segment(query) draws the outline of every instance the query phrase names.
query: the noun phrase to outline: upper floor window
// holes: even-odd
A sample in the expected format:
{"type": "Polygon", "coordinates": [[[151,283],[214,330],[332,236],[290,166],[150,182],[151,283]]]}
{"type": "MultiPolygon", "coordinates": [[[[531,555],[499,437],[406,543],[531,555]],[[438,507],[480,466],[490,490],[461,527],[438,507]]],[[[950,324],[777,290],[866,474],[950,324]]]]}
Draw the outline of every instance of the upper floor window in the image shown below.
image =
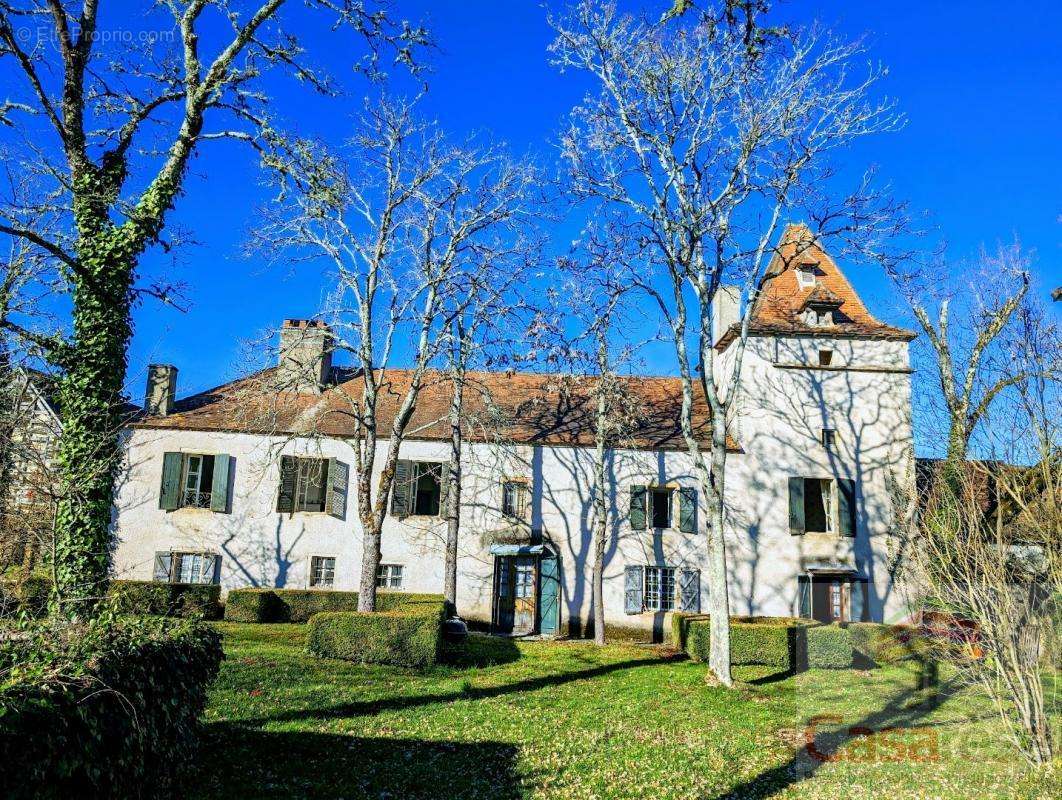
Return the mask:
{"type": "Polygon", "coordinates": [[[335,557],[317,556],[311,557],[309,584],[311,588],[331,588],[334,584],[335,565],[336,561],[335,557]]]}
{"type": "Polygon", "coordinates": [[[444,513],[449,473],[448,465],[440,462],[421,462],[401,459],[397,462],[391,500],[391,509],[394,516],[401,518],[412,515],[437,517],[444,513]]]}
{"type": "Polygon", "coordinates": [[[818,352],[818,361],[820,366],[830,366],[832,363],[833,355],[833,351],[828,349],[820,349],[818,352]]]}
{"type": "Polygon", "coordinates": [[[816,285],[816,266],[811,263],[798,265],[796,272],[800,288],[809,288],[816,285]]]}
{"type": "Polygon", "coordinates": [[[806,533],[840,534],[846,536],[854,536],[856,530],[854,481],[847,479],[836,480],[828,478],[790,477],[788,481],[790,531],[794,536],[806,533]]]}
{"type": "Polygon", "coordinates": [[[228,511],[229,478],[231,461],[229,455],[170,452],[164,454],[159,508],[171,511],[180,508],[200,508],[220,512],[228,511]]]}
{"type": "Polygon", "coordinates": [[[340,519],[345,518],[347,487],[349,470],[346,464],[335,459],[281,456],[280,463],[280,483],[276,510],[281,513],[305,513],[326,512],[340,519]]]}
{"type": "Polygon", "coordinates": [[[678,528],[684,532],[695,532],[696,525],[697,491],[691,487],[676,488],[668,486],[630,486],[630,506],[629,519],[632,529],[642,530],[649,526],[656,529],[675,528],[674,511],[677,510],[678,528]]]}
{"type": "Polygon", "coordinates": [[[514,480],[505,480],[502,485],[502,496],[501,511],[504,516],[515,519],[524,519],[527,501],[527,486],[524,481],[514,480]]]}
{"type": "Polygon", "coordinates": [[[836,440],[836,431],[831,428],[823,428],[821,431],[821,441],[823,446],[828,449],[832,449],[834,447],[836,440]]]}

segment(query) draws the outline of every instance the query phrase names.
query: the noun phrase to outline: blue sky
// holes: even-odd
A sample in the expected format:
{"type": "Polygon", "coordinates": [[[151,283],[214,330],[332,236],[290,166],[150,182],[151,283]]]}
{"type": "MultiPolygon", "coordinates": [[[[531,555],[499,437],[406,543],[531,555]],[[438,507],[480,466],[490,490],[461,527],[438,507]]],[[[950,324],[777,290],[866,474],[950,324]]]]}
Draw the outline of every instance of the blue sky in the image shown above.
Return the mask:
{"type": "MultiPolygon", "coordinates": [[[[1003,4],[986,0],[964,3],[894,0],[888,3],[830,1],[782,4],[779,15],[807,23],[813,16],[849,38],[867,34],[871,56],[891,69],[882,87],[908,119],[903,131],[865,141],[845,155],[846,165],[858,170],[875,163],[900,197],[928,213],[956,262],[974,256],[979,246],[1017,237],[1037,254],[1035,268],[1041,290],[1062,282],[1062,66],[1056,32],[1062,28],[1062,3],[1032,0],[1003,4]]],[[[190,307],[184,314],[147,300],[136,312],[129,376],[130,393],[139,398],[147,362],[169,362],[180,367],[179,395],[210,387],[238,373],[240,341],[277,326],[284,317],[310,316],[318,309],[328,280],[320,272],[268,268],[241,252],[258,207],[269,199],[251,154],[233,145],[210,144],[203,148],[171,222],[193,233],[198,244],[174,257],[151,253],[145,266],[188,284],[190,307]]],[[[402,17],[428,20],[441,46],[423,109],[457,137],[479,130],[548,162],[554,158],[551,138],[586,86],[550,68],[545,50],[551,36],[538,0],[395,0],[402,17]]],[[[317,99],[287,82],[276,83],[277,111],[300,132],[340,142],[347,134],[367,88],[350,74],[348,42],[305,20],[301,9],[291,26],[311,31],[304,40],[313,60],[342,78],[351,92],[341,99],[317,99]]],[[[861,266],[847,272],[874,311],[889,321],[902,321],[902,311],[879,273],[861,266]]],[[[664,359],[646,367],[654,373],[671,370],[664,359]]],[[[667,3],[645,3],[656,15],[667,3]]]]}

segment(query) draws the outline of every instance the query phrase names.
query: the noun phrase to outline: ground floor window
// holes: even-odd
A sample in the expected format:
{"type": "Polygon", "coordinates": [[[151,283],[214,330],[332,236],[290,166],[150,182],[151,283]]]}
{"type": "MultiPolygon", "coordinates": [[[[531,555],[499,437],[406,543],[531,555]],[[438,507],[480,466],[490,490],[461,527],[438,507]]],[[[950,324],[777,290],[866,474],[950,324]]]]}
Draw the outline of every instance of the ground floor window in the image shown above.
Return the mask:
{"type": "Polygon", "coordinates": [[[377,571],[377,577],[376,582],[377,588],[398,589],[403,589],[403,566],[395,564],[379,564],[377,571]]]}
{"type": "Polygon", "coordinates": [[[334,557],[314,556],[311,559],[310,577],[309,584],[311,588],[330,588],[334,585],[335,563],[336,559],[334,557]]]}
{"type": "Polygon", "coordinates": [[[220,557],[211,553],[170,551],[156,553],[154,573],[154,581],[188,584],[213,584],[219,582],[219,573],[220,557]]]}
{"type": "Polygon", "coordinates": [[[675,601],[675,568],[646,566],[644,579],[645,583],[644,606],[646,610],[657,611],[670,611],[674,609],[675,601]]]}

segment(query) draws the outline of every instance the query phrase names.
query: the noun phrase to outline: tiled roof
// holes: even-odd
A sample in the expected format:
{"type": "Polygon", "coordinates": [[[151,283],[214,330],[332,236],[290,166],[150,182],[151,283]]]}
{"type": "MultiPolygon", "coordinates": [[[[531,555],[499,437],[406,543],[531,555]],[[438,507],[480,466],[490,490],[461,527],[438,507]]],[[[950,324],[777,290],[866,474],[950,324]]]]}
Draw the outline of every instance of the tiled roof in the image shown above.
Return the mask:
{"type": "MultiPolygon", "coordinates": [[[[914,332],[881,322],[870,313],[836,263],[824,250],[817,239],[805,225],[787,225],[766,272],[771,277],[753,309],[749,329],[752,335],[815,335],[831,337],[889,339],[908,341],[916,337],[914,332]],[[804,319],[803,310],[820,299],[823,304],[836,307],[833,325],[813,325],[804,319]],[[797,274],[799,267],[814,268],[815,286],[801,286],[797,274]]],[[[719,339],[716,348],[725,349],[738,335],[740,326],[734,325],[719,339]]]]}
{"type": "MultiPolygon", "coordinates": [[[[320,435],[339,438],[352,437],[356,429],[356,402],[360,399],[363,385],[360,374],[348,369],[334,369],[335,384],[318,395],[275,390],[275,369],[269,369],[178,401],[169,416],[142,416],[133,422],[134,427],[236,432],[320,435]]],[[[465,436],[472,441],[493,440],[523,444],[593,445],[593,403],[589,378],[566,381],[558,375],[516,372],[471,372],[465,395],[465,436]]],[[[627,377],[622,380],[640,413],[637,426],[621,445],[643,449],[680,449],[686,446],[680,430],[681,381],[674,377],[627,377]]],[[[408,439],[449,440],[447,416],[453,387],[445,373],[428,372],[407,432],[408,439]]],[[[388,369],[380,396],[377,430],[385,437],[413,374],[408,370],[388,369]]],[[[703,398],[694,403],[695,432],[702,442],[710,438],[710,416],[703,398]]]]}

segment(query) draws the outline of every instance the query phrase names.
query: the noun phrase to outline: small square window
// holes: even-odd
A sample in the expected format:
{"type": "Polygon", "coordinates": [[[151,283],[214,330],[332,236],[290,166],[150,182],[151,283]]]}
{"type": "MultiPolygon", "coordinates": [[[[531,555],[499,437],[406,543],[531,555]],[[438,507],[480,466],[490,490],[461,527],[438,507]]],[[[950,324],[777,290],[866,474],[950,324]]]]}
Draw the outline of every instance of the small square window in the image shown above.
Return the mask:
{"type": "Polygon", "coordinates": [[[309,584],[311,588],[331,588],[334,584],[335,563],[336,559],[332,557],[315,556],[311,558],[311,564],[309,584]]]}
{"type": "Polygon", "coordinates": [[[833,352],[832,350],[822,349],[818,351],[819,366],[829,366],[832,364],[833,352]]]}
{"type": "Polygon", "coordinates": [[[379,564],[377,571],[377,575],[376,584],[377,588],[392,589],[403,589],[403,566],[394,564],[379,564]]]}
{"type": "Polygon", "coordinates": [[[836,430],[828,428],[823,428],[821,431],[821,440],[822,444],[825,448],[830,449],[835,445],[836,437],[836,430]]]}
{"type": "Polygon", "coordinates": [[[807,288],[815,286],[816,282],[816,266],[813,264],[803,264],[798,267],[796,271],[798,279],[798,283],[801,288],[807,288]]]}

